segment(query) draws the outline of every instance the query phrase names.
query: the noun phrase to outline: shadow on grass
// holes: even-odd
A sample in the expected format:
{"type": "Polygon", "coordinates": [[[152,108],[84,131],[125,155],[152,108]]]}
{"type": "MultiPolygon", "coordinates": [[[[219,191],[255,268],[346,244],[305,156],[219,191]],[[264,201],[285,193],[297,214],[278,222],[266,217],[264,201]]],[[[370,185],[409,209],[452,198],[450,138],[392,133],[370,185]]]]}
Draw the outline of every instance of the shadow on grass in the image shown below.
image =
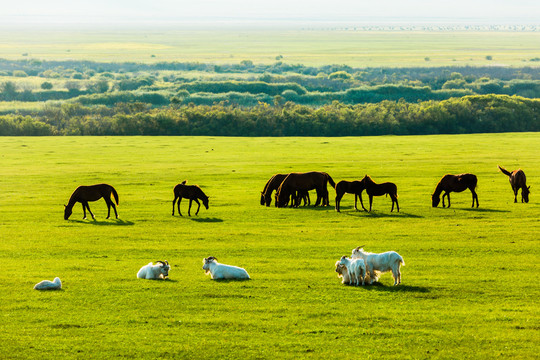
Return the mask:
{"type": "Polygon", "coordinates": [[[84,224],[102,226],[131,226],[135,224],[131,221],[127,221],[119,219],[105,220],[101,221],[97,220],[93,219],[95,220],[70,220],[71,222],[84,224]]]}
{"type": "Polygon", "coordinates": [[[385,212],[373,211],[369,212],[352,210],[354,211],[349,211],[341,212],[348,216],[358,217],[379,218],[391,217],[398,218],[425,218],[420,215],[403,212],[385,212]]]}
{"type": "Polygon", "coordinates": [[[511,211],[507,210],[490,209],[482,208],[462,208],[464,209],[459,209],[461,210],[473,212],[477,212],[482,213],[482,212],[489,213],[507,213],[511,211]]]}
{"type": "Polygon", "coordinates": [[[223,219],[217,218],[190,218],[190,220],[197,222],[205,222],[212,223],[223,222],[223,219]]]}
{"type": "Polygon", "coordinates": [[[375,281],[372,285],[365,285],[364,288],[369,291],[373,291],[396,292],[401,292],[422,293],[429,293],[430,289],[426,287],[407,285],[402,284],[395,286],[387,286],[375,281]]]}

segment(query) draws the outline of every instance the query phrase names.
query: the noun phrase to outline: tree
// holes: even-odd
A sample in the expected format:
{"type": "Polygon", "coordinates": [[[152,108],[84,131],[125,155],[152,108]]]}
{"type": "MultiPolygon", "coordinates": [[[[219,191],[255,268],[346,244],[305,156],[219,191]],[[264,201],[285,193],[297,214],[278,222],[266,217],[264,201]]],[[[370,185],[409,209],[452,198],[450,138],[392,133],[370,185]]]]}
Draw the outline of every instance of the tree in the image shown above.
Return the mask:
{"type": "Polygon", "coordinates": [[[53,84],[49,82],[45,81],[47,82],[43,82],[40,87],[41,87],[41,89],[45,90],[49,90],[53,88],[53,84]]]}

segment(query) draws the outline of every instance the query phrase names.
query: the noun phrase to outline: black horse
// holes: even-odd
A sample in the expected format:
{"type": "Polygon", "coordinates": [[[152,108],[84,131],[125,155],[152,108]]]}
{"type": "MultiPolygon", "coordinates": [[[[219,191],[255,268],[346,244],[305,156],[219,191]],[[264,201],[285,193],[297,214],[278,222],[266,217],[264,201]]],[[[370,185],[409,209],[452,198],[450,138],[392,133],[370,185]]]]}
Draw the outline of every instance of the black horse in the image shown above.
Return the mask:
{"type": "Polygon", "coordinates": [[[111,198],[111,194],[113,195],[117,206],[119,203],[119,198],[117,192],[111,185],[105,184],[95,184],[97,185],[85,186],[79,186],[72,194],[67,205],[65,204],[64,219],[68,220],[72,213],[72,209],[76,202],[82,203],[84,216],[83,219],[86,219],[86,208],[89,212],[94,220],[95,218],[94,214],[91,211],[88,204],[89,201],[96,201],[102,198],[105,200],[108,208],[107,220],[110,216],[110,208],[113,208],[117,219],[118,217],[116,207],[111,198]]]}
{"type": "Polygon", "coordinates": [[[432,207],[437,207],[440,201],[440,194],[444,191],[442,198],[442,206],[445,207],[445,203],[444,201],[445,195],[448,199],[448,207],[450,207],[450,192],[461,192],[467,189],[471,190],[472,196],[472,206],[473,208],[476,200],[476,206],[478,209],[478,197],[474,189],[477,187],[477,177],[473,174],[466,173],[464,174],[454,175],[448,174],[443,176],[437,185],[435,191],[432,195],[432,207]]]}
{"type": "MultiPolygon", "coordinates": [[[[397,191],[397,187],[394,183],[388,182],[383,183],[379,184],[375,183],[368,175],[364,175],[366,176],[361,180],[362,185],[366,190],[369,197],[369,204],[370,206],[369,211],[371,211],[372,207],[373,196],[379,196],[389,194],[392,201],[391,213],[394,209],[394,202],[397,206],[397,210],[399,213],[399,208],[397,191]]],[[[360,193],[360,198],[362,207],[366,210],[363,206],[361,194],[360,193]]]]}
{"type": "Polygon", "coordinates": [[[361,181],[350,181],[342,180],[337,183],[335,188],[336,192],[335,205],[336,212],[340,212],[340,202],[345,193],[350,193],[355,195],[355,209],[358,210],[357,203],[358,197],[360,197],[361,203],[363,208],[364,208],[361,196],[361,194],[364,189],[364,187],[361,181]]]}
{"type": "Polygon", "coordinates": [[[200,203],[198,199],[202,200],[204,206],[208,211],[209,205],[208,196],[206,196],[199,186],[195,185],[186,185],[187,180],[185,180],[180,184],[176,185],[174,189],[174,198],[173,203],[172,214],[174,217],[175,204],[178,199],[177,206],[179,215],[182,216],[180,209],[180,203],[183,197],[190,200],[189,204],[188,213],[190,217],[190,211],[193,201],[197,202],[198,207],[196,212],[196,216],[198,214],[200,207],[200,203]]]}

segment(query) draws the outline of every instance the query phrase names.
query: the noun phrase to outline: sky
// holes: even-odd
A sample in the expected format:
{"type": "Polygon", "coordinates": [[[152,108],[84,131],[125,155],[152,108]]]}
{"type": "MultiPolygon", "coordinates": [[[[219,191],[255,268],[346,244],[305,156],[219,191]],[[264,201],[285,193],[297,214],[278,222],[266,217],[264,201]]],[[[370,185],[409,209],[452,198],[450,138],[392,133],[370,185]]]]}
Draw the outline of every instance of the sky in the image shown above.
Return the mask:
{"type": "Polygon", "coordinates": [[[540,0],[436,0],[429,1],[421,0],[259,0],[87,0],[1,0],[0,22],[14,24],[40,23],[51,24],[96,23],[152,23],[175,24],[194,22],[211,22],[216,21],[237,22],[282,21],[325,22],[369,22],[446,21],[464,22],[473,21],[500,23],[517,23],[540,24],[540,0]]]}

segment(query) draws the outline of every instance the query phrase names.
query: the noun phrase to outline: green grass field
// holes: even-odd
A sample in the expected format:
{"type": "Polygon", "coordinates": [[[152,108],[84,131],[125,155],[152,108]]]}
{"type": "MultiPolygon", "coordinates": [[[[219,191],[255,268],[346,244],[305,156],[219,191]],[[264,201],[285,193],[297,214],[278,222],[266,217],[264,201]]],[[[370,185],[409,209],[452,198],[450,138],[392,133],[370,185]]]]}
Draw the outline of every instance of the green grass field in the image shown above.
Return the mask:
{"type": "MultiPolygon", "coordinates": [[[[109,358],[200,358],[208,354],[218,358],[372,358],[376,359],[431,358],[537,358],[539,349],[540,197],[536,191],[540,182],[539,133],[444,136],[325,138],[104,137],[0,137],[0,259],[4,267],[0,274],[0,351],[4,359],[109,358]],[[390,213],[390,198],[375,198],[373,213],[355,212],[353,195],[344,196],[341,214],[331,207],[287,209],[259,206],[259,193],[272,173],[313,170],[328,171],[335,181],[358,179],[369,173],[376,182],[391,181],[397,183],[401,211],[390,213]],[[391,274],[384,274],[379,285],[354,288],[342,285],[334,272],[334,262],[360,244],[370,252],[397,251],[405,258],[402,286],[393,287],[391,274]],[[114,185],[120,194],[119,220],[107,220],[104,200],[90,204],[97,221],[83,220],[79,203],[69,221],[63,220],[63,206],[77,185],[104,182],[114,185]],[[470,209],[471,193],[452,193],[452,208],[431,208],[430,196],[442,174],[472,172],[478,176],[479,209],[470,209]],[[182,202],[183,217],[171,217],[172,188],[183,180],[200,185],[210,197],[210,210],[201,209],[198,216],[187,217],[187,201],[182,202]],[[214,282],[202,272],[202,258],[213,255],[221,262],[244,267],[253,279],[246,282],[214,282]],[[524,168],[531,186],[531,203],[514,203],[508,178],[497,170],[497,163],[509,169],[524,168]],[[138,269],[149,262],[168,259],[172,266],[169,281],[151,281],[136,279],[138,269]],[[54,292],[33,291],[35,282],[60,276],[64,290],[54,292]]],[[[331,201],[336,193],[329,188],[331,201]]]]}
{"type": "Polygon", "coordinates": [[[286,63],[320,66],[330,64],[345,64],[356,67],[451,66],[483,66],[487,65],[526,66],[537,66],[539,62],[530,60],[540,58],[539,32],[486,31],[369,31],[305,29],[215,29],[211,30],[166,28],[149,30],[123,29],[69,30],[51,30],[37,29],[19,30],[2,28],[0,32],[0,52],[3,59],[26,59],[65,60],[70,59],[115,62],[125,61],[146,62],[177,61],[181,62],[238,63],[244,60],[267,64],[275,62],[277,56],[281,55],[286,63]]]}

